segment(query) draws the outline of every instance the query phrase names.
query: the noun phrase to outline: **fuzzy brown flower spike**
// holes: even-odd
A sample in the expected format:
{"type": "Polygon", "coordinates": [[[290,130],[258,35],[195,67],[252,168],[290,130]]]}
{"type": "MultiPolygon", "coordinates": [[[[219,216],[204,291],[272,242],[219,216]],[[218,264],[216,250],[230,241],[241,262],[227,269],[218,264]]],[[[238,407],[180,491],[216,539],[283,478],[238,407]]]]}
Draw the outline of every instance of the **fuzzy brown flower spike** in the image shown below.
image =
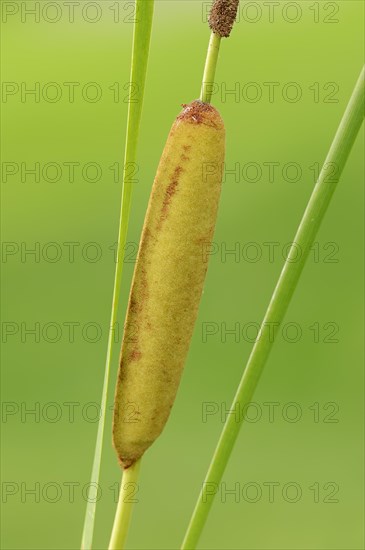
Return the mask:
{"type": "Polygon", "coordinates": [[[212,31],[221,37],[229,37],[234,23],[237,15],[239,0],[215,0],[212,7],[209,18],[209,25],[212,31]]]}

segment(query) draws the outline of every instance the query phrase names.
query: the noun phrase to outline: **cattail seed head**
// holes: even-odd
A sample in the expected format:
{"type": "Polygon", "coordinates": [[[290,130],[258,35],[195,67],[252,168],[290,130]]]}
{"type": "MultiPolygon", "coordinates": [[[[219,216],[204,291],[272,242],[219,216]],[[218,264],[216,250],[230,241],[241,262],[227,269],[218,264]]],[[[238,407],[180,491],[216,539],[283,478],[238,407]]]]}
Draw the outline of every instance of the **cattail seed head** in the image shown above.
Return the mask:
{"type": "Polygon", "coordinates": [[[121,467],[127,468],[134,464],[161,433],[166,423],[173,405],[187,355],[202,294],[207,267],[207,260],[201,250],[212,242],[221,188],[225,148],[225,132],[224,123],[218,111],[211,105],[198,101],[194,101],[185,107],[173,124],[164,149],[153,186],[147,211],[135,268],[125,324],[114,408],[113,439],[121,467]]]}
{"type": "Polygon", "coordinates": [[[209,18],[209,26],[213,32],[221,37],[229,37],[233,26],[236,19],[239,2],[239,0],[215,0],[212,7],[209,18]]]}

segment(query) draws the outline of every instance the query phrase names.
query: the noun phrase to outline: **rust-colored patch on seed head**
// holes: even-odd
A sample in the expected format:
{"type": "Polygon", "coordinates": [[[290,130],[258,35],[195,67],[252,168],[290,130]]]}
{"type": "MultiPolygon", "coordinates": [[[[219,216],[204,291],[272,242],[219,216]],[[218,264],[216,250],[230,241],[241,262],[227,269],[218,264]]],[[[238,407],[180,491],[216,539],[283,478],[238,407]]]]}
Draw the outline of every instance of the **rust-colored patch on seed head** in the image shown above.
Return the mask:
{"type": "Polygon", "coordinates": [[[212,7],[209,18],[209,26],[213,32],[221,37],[229,37],[233,26],[236,19],[239,2],[239,0],[215,0],[212,7]]]}
{"type": "Polygon", "coordinates": [[[144,266],[141,270],[141,306],[142,310],[145,303],[148,299],[149,295],[148,281],[147,276],[147,271],[145,267],[144,266]]]}
{"type": "MultiPolygon", "coordinates": [[[[118,378],[118,379],[122,385],[123,384],[125,380],[126,375],[125,366],[125,361],[123,357],[123,353],[121,352],[119,361],[118,378]]],[[[119,409],[115,406],[114,405],[114,410],[117,414],[119,419],[119,409]]],[[[114,424],[118,422],[114,418],[113,427],[114,429],[114,424]]]]}
{"type": "Polygon", "coordinates": [[[180,175],[183,171],[182,166],[177,166],[175,169],[171,179],[166,189],[164,198],[161,210],[161,213],[157,228],[160,228],[163,221],[166,220],[171,202],[177,190],[180,175]]]}
{"type": "MultiPolygon", "coordinates": [[[[177,118],[177,121],[181,121],[186,122],[197,125],[203,124],[214,128],[219,129],[223,128],[224,124],[217,110],[211,105],[207,103],[203,102],[199,100],[195,100],[189,104],[181,104],[184,108],[183,110],[177,118]]],[[[191,146],[182,146],[185,151],[189,150],[191,146]]]]}
{"type": "Polygon", "coordinates": [[[131,362],[133,361],[137,361],[141,359],[142,355],[142,353],[137,349],[133,349],[131,353],[129,358],[131,362]]]}
{"type": "Polygon", "coordinates": [[[132,313],[136,314],[139,310],[139,304],[133,293],[132,293],[130,298],[129,307],[129,311],[132,313]]]}

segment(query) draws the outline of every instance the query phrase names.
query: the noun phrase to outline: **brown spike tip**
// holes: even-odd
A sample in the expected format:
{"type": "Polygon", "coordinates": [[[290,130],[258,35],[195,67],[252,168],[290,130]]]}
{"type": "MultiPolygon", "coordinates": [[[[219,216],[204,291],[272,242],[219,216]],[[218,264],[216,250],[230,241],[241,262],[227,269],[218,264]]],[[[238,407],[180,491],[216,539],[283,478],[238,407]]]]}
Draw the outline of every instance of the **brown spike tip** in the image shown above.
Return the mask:
{"type": "Polygon", "coordinates": [[[221,37],[229,37],[233,26],[236,19],[239,2],[239,0],[215,0],[212,7],[209,18],[209,26],[213,32],[221,37]]]}

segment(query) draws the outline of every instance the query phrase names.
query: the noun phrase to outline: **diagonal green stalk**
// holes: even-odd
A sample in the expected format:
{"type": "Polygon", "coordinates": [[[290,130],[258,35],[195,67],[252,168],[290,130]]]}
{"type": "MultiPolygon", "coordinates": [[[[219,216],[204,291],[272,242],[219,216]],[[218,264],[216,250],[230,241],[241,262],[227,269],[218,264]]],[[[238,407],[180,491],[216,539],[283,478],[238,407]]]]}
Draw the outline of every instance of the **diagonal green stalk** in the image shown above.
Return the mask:
{"type": "Polygon", "coordinates": [[[130,178],[130,169],[135,163],[145,85],[154,7],[154,0],[135,0],[135,19],[133,37],[130,84],[134,86],[136,97],[129,102],[127,126],[120,215],[117,253],[112,302],[110,327],[108,337],[106,360],[101,403],[101,413],[99,422],[91,478],[91,484],[92,490],[88,500],[84,523],[81,546],[82,550],[90,550],[92,546],[96,506],[96,496],[99,479],[103,443],[110,369],[112,358],[114,328],[117,320],[124,255],[124,250],[126,241],[130,210],[132,187],[132,182],[130,178]]]}
{"type": "Polygon", "coordinates": [[[124,471],[120,489],[117,509],[109,546],[109,550],[121,550],[124,548],[127,537],[133,508],[134,500],[131,496],[130,488],[133,488],[137,484],[140,467],[141,459],[139,459],[129,468],[124,471]]]}
{"type": "MultiPolygon", "coordinates": [[[[253,348],[231,407],[232,411],[237,406],[244,408],[251,400],[274,342],[270,329],[273,325],[278,327],[283,320],[318,230],[323,219],[352,147],[364,119],[365,71],[363,67],[336,134],[308,204],[289,252],[264,318],[259,336],[253,348]],[[335,178],[329,180],[326,176],[326,169],[329,165],[337,169],[335,178]],[[302,254],[298,260],[298,249],[302,254]]],[[[229,415],[222,432],[204,482],[181,549],[195,549],[205,524],[217,490],[232,451],[241,426],[232,415],[229,415]]]]}
{"type": "Polygon", "coordinates": [[[213,32],[212,31],[210,38],[203,77],[200,99],[201,101],[206,103],[210,103],[214,85],[215,75],[219,52],[220,47],[221,37],[213,32]]]}

